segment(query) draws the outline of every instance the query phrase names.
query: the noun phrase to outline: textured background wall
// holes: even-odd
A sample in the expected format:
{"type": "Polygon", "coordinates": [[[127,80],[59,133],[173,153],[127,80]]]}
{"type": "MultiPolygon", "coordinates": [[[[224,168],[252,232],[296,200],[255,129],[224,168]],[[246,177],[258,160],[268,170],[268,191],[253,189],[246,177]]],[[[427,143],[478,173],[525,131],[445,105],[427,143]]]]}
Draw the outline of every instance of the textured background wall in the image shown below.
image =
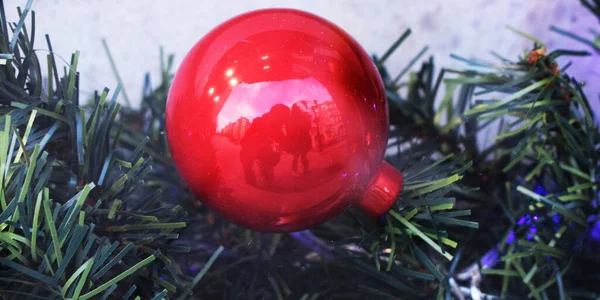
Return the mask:
{"type": "MultiPolygon", "coordinates": [[[[451,52],[466,57],[495,60],[490,54],[492,50],[506,57],[515,58],[531,46],[530,42],[507,30],[505,26],[510,25],[535,36],[546,42],[550,49],[561,47],[576,49],[588,49],[584,46],[547,30],[551,24],[583,34],[591,27],[600,28],[596,20],[575,0],[431,0],[425,1],[403,0],[279,0],[176,0],[172,1],[160,0],[91,0],[87,1],[67,0],[34,0],[33,8],[36,12],[37,48],[46,48],[42,34],[50,34],[55,51],[68,61],[71,53],[80,49],[81,90],[85,97],[106,86],[114,90],[116,83],[101,43],[103,37],[107,39],[130,98],[134,104],[139,103],[144,74],[151,71],[156,84],[159,67],[159,45],[164,46],[166,53],[174,53],[176,66],[191,46],[214,26],[231,17],[250,10],[269,7],[291,7],[313,12],[334,22],[354,36],[369,52],[381,54],[409,26],[413,31],[413,35],[388,62],[392,73],[398,72],[427,44],[430,48],[428,54],[434,55],[439,65],[458,67],[462,64],[449,58],[451,52]]],[[[579,59],[569,72],[581,80],[600,83],[600,56],[579,59]]],[[[17,21],[16,6],[25,4],[26,0],[9,0],[5,2],[9,20],[17,21]]],[[[600,85],[589,84],[586,88],[597,111],[600,109],[596,96],[600,90],[600,85]]]]}

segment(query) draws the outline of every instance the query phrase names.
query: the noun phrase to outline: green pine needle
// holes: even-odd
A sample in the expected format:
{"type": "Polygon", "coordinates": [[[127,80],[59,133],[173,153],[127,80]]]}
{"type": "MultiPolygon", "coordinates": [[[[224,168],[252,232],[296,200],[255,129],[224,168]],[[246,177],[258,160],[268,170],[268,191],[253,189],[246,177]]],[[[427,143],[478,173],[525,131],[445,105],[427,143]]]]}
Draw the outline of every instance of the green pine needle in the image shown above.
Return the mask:
{"type": "Polygon", "coordinates": [[[78,299],[83,300],[89,299],[94,296],[100,293],[114,284],[133,274],[138,270],[144,267],[152,262],[157,258],[161,251],[157,251],[152,255],[141,261],[124,272],[116,276],[110,280],[87,293],[83,295],[78,299]]]}
{"type": "Polygon", "coordinates": [[[412,223],[406,220],[401,216],[394,211],[390,211],[389,214],[408,228],[411,232],[419,237],[424,241],[431,247],[442,255],[449,260],[453,260],[453,256],[448,252],[442,251],[441,247],[421,231],[415,227],[412,223]]]}

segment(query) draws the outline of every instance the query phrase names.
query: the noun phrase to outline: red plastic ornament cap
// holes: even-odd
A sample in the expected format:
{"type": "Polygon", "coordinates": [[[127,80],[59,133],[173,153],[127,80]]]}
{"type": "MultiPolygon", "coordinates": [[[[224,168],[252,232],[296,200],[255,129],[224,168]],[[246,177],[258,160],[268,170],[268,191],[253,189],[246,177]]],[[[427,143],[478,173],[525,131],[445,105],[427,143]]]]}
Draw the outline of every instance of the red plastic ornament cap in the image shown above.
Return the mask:
{"type": "Polygon", "coordinates": [[[220,25],[202,38],[189,52],[176,74],[170,90],[166,111],[167,138],[176,166],[191,189],[209,207],[234,223],[254,230],[270,232],[288,232],[306,229],[331,219],[355,203],[369,215],[377,216],[386,212],[393,204],[402,187],[401,173],[382,161],[388,137],[388,114],[385,90],[377,70],[369,55],[344,31],[328,21],[309,13],[288,9],[266,9],[243,14],[220,25]]]}

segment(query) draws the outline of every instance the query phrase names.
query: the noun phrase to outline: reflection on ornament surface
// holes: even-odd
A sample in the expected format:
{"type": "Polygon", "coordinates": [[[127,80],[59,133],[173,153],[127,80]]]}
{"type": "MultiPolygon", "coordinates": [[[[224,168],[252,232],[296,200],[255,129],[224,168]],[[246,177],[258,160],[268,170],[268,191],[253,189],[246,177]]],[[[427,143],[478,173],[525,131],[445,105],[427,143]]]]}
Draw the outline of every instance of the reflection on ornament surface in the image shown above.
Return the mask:
{"type": "Polygon", "coordinates": [[[176,166],[192,190],[208,206],[235,223],[256,230],[281,232],[301,230],[329,220],[351,205],[356,203],[372,215],[384,213],[396,197],[401,186],[401,174],[382,163],[388,132],[387,106],[383,84],[371,59],[350,36],[334,25],[312,14],[286,9],[269,9],[247,13],[225,22],[202,38],[188,53],[173,81],[167,105],[167,135],[176,166]],[[366,202],[365,197],[374,199],[366,202]]]}

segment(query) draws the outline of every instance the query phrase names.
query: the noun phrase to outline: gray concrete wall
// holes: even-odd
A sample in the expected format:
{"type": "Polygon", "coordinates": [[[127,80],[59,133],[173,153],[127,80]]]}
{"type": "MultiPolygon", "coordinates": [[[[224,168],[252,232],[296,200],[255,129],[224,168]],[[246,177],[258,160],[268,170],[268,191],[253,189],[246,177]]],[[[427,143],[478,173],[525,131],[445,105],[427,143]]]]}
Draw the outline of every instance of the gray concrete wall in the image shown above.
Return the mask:
{"type": "MultiPolygon", "coordinates": [[[[87,95],[106,86],[112,89],[117,85],[101,43],[102,37],[106,38],[117,63],[127,91],[133,103],[139,103],[144,74],[151,71],[156,84],[159,67],[159,46],[163,45],[167,53],[175,53],[177,66],[188,49],[204,34],[216,25],[233,16],[254,9],[270,7],[288,7],[302,9],[322,16],[336,23],[356,38],[369,52],[382,54],[391,43],[409,26],[414,34],[389,61],[388,65],[393,73],[399,72],[426,44],[430,47],[429,54],[434,54],[439,65],[459,67],[460,63],[449,58],[451,52],[462,56],[493,60],[489,52],[492,50],[504,56],[514,58],[530,47],[531,43],[506,29],[505,25],[510,25],[546,41],[551,49],[559,47],[582,49],[587,47],[548,31],[551,24],[583,34],[592,26],[600,30],[600,24],[575,0],[379,0],[195,0],[127,0],[34,0],[33,7],[37,14],[37,48],[46,48],[43,34],[50,34],[55,51],[68,60],[71,52],[81,50],[80,65],[82,94],[87,95]]],[[[600,55],[593,58],[578,59],[571,72],[581,80],[600,83],[600,55]]],[[[9,0],[5,2],[9,20],[17,21],[16,5],[25,5],[26,0],[9,0]]],[[[586,91],[596,96],[600,90],[599,84],[588,84],[586,91]]],[[[600,106],[594,98],[593,104],[598,112],[600,106]]]]}

